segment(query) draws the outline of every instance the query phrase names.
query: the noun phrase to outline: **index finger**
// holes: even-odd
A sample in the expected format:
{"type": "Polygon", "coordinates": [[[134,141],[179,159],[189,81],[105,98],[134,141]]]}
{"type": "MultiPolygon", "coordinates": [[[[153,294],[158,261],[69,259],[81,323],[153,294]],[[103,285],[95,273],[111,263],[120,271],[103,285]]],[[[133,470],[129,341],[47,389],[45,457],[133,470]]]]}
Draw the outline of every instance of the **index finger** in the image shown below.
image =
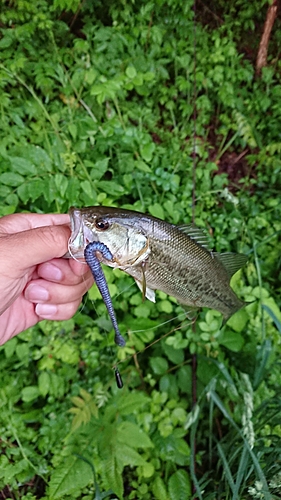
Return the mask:
{"type": "Polygon", "coordinates": [[[12,234],[15,232],[20,232],[28,230],[45,226],[58,225],[66,225],[70,223],[70,218],[68,214],[48,214],[22,213],[20,214],[14,214],[5,216],[0,219],[0,232],[5,233],[12,234]]]}

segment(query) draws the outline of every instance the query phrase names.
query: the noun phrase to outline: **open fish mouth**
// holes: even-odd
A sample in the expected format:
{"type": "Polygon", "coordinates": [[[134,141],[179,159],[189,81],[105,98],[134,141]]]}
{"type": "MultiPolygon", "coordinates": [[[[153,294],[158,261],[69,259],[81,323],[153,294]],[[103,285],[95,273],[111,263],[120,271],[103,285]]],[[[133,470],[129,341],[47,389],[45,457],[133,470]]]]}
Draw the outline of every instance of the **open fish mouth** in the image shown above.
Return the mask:
{"type": "Polygon", "coordinates": [[[96,239],[94,233],[85,225],[83,217],[81,210],[71,207],[69,211],[70,217],[70,224],[71,234],[68,245],[68,252],[63,256],[66,258],[84,259],[84,250],[89,243],[97,240],[96,239]]]}

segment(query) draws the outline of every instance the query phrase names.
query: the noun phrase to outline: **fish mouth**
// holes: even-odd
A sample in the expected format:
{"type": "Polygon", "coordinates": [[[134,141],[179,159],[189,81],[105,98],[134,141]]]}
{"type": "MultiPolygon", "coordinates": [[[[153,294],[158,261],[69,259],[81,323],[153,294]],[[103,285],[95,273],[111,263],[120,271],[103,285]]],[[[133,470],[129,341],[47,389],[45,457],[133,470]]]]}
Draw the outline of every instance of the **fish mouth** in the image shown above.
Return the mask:
{"type": "Polygon", "coordinates": [[[70,223],[71,235],[68,244],[68,252],[63,256],[66,258],[84,259],[84,249],[90,242],[95,241],[94,233],[84,224],[83,216],[81,210],[74,207],[71,207],[69,211],[70,219],[70,223]]]}

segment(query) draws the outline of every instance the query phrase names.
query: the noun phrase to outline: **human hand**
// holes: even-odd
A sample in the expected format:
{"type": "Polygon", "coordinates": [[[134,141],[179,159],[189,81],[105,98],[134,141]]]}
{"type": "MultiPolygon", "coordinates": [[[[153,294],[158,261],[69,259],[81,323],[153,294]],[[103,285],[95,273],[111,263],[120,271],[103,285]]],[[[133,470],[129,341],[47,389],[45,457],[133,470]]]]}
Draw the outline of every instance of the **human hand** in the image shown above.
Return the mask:
{"type": "Polygon", "coordinates": [[[69,225],[69,216],[65,214],[14,214],[0,218],[0,344],[4,343],[17,334],[44,319],[57,320],[65,320],[72,317],[81,303],[82,297],[93,284],[93,280],[89,267],[72,259],[66,259],[60,258],[67,252],[70,233],[69,225]]]}

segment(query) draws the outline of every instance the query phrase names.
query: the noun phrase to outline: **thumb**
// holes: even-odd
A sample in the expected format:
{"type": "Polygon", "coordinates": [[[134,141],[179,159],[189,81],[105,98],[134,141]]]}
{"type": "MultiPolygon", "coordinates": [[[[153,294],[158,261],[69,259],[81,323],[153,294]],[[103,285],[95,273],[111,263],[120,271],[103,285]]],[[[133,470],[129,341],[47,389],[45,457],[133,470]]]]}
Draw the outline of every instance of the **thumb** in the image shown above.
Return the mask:
{"type": "Polygon", "coordinates": [[[53,225],[40,227],[29,230],[7,235],[0,239],[1,262],[6,261],[6,267],[2,270],[6,271],[8,266],[11,270],[13,275],[15,271],[24,271],[29,268],[52,259],[61,257],[67,252],[70,233],[69,227],[62,225],[53,225]]]}

